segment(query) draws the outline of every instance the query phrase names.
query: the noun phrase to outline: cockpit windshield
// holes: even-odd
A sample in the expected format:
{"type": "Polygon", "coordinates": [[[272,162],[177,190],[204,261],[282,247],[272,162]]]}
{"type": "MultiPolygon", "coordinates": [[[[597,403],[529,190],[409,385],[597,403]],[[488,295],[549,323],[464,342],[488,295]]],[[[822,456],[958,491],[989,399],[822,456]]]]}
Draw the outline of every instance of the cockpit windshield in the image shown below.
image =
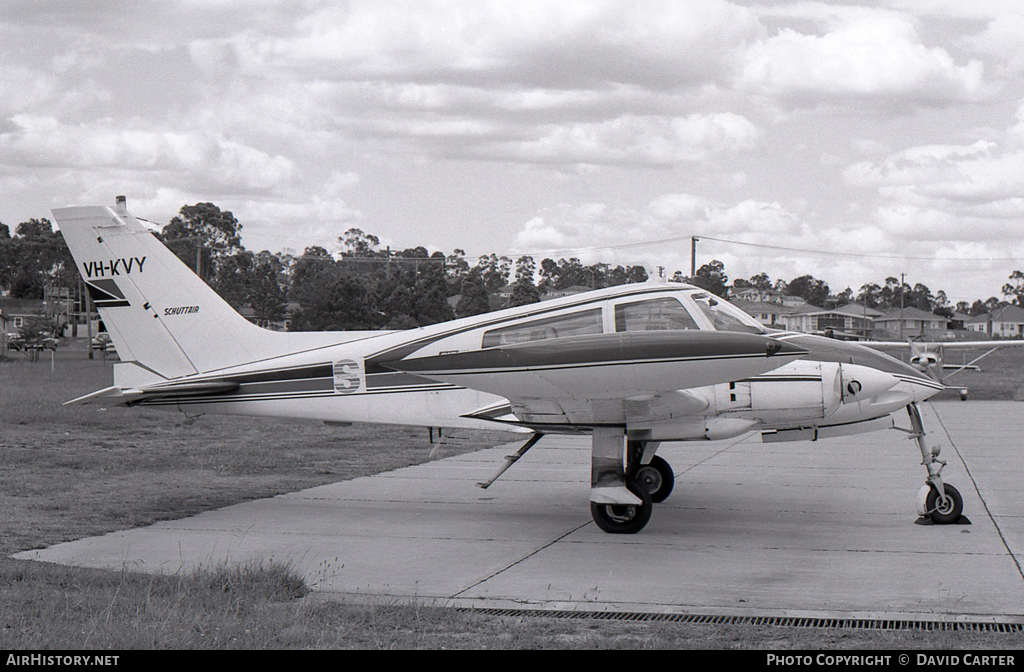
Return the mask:
{"type": "Polygon", "coordinates": [[[706,292],[691,294],[692,299],[698,308],[712,324],[717,331],[725,331],[755,333],[767,333],[765,328],[753,318],[734,306],[706,292]]]}

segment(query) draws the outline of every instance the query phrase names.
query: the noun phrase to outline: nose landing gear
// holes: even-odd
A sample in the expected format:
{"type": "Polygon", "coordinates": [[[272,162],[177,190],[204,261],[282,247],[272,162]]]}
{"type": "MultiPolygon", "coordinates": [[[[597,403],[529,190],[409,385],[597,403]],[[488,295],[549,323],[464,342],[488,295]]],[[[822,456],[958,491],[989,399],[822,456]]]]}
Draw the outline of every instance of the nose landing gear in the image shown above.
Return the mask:
{"type": "Polygon", "coordinates": [[[929,449],[924,439],[925,434],[921,417],[915,402],[907,406],[912,428],[909,436],[917,441],[928,475],[925,485],[918,492],[918,511],[920,515],[928,517],[934,524],[954,524],[961,521],[963,510],[963,501],[958,489],[942,481],[941,472],[946,462],[938,459],[940,452],[939,446],[929,449]]]}

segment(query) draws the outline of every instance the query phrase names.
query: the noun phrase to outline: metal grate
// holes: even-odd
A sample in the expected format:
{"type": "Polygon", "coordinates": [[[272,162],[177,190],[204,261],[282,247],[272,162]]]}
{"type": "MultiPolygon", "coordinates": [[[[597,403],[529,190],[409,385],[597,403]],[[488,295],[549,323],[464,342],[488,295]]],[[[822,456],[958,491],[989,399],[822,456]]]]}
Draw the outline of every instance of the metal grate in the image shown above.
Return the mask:
{"type": "Polygon", "coordinates": [[[964,631],[983,632],[1012,633],[1024,632],[1024,623],[928,620],[864,619],[791,617],[743,616],[706,615],[662,613],[559,610],[493,608],[455,607],[458,611],[491,616],[519,616],[570,619],[623,621],[724,625],[763,625],[808,628],[883,630],[964,631]]]}

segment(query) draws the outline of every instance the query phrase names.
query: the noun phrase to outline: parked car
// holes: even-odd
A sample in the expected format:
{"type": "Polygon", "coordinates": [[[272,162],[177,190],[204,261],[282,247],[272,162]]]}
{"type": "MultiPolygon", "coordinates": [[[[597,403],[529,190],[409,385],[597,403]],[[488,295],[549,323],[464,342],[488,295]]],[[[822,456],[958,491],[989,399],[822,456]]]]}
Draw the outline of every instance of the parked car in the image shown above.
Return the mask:
{"type": "Polygon", "coordinates": [[[104,353],[104,355],[117,355],[116,349],[108,333],[103,332],[98,334],[92,340],[92,347],[94,350],[98,350],[104,353]]]}
{"type": "Polygon", "coordinates": [[[16,351],[45,350],[56,350],[58,344],[56,339],[52,337],[39,337],[29,339],[22,337],[19,333],[8,340],[8,349],[16,351]]]}

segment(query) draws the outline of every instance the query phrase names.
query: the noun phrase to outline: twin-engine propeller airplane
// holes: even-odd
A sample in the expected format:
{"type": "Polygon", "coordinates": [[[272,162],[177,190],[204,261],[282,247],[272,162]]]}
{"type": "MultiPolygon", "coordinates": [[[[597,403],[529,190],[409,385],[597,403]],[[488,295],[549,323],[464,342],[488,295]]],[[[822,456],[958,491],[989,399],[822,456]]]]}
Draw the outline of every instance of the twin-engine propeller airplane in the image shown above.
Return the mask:
{"type": "Polygon", "coordinates": [[[946,387],[957,390],[962,399],[967,399],[968,388],[947,385],[947,381],[957,374],[965,370],[980,371],[979,361],[1004,347],[1017,347],[1024,346],[1024,340],[945,341],[931,342],[909,339],[905,342],[891,341],[863,341],[864,345],[884,352],[898,350],[904,352],[909,348],[909,364],[946,387]],[[965,355],[963,364],[949,363],[945,361],[945,352],[977,350],[986,348],[985,352],[968,362],[965,355]]]}
{"type": "Polygon", "coordinates": [[[674,471],[656,452],[661,442],[723,439],[758,431],[763,441],[812,440],[894,427],[890,413],[906,408],[928,475],[919,495],[919,511],[938,523],[956,522],[962,513],[962,500],[956,489],[942,481],[938,449],[928,449],[917,404],[942,390],[944,386],[892,357],[858,345],[800,333],[769,332],[739,309],[697,287],[676,283],[652,282],[615,287],[405,331],[279,333],[259,328],[239,315],[128,212],[122,196],[114,206],[56,208],[53,213],[122,360],[114,369],[114,385],[69,402],[156,406],[216,413],[464,428],[510,427],[533,435],[483,487],[487,487],[546,433],[583,433],[592,435],[591,513],[601,530],[631,534],[645,528],[655,503],[663,501],[673,489],[674,471]]]}

